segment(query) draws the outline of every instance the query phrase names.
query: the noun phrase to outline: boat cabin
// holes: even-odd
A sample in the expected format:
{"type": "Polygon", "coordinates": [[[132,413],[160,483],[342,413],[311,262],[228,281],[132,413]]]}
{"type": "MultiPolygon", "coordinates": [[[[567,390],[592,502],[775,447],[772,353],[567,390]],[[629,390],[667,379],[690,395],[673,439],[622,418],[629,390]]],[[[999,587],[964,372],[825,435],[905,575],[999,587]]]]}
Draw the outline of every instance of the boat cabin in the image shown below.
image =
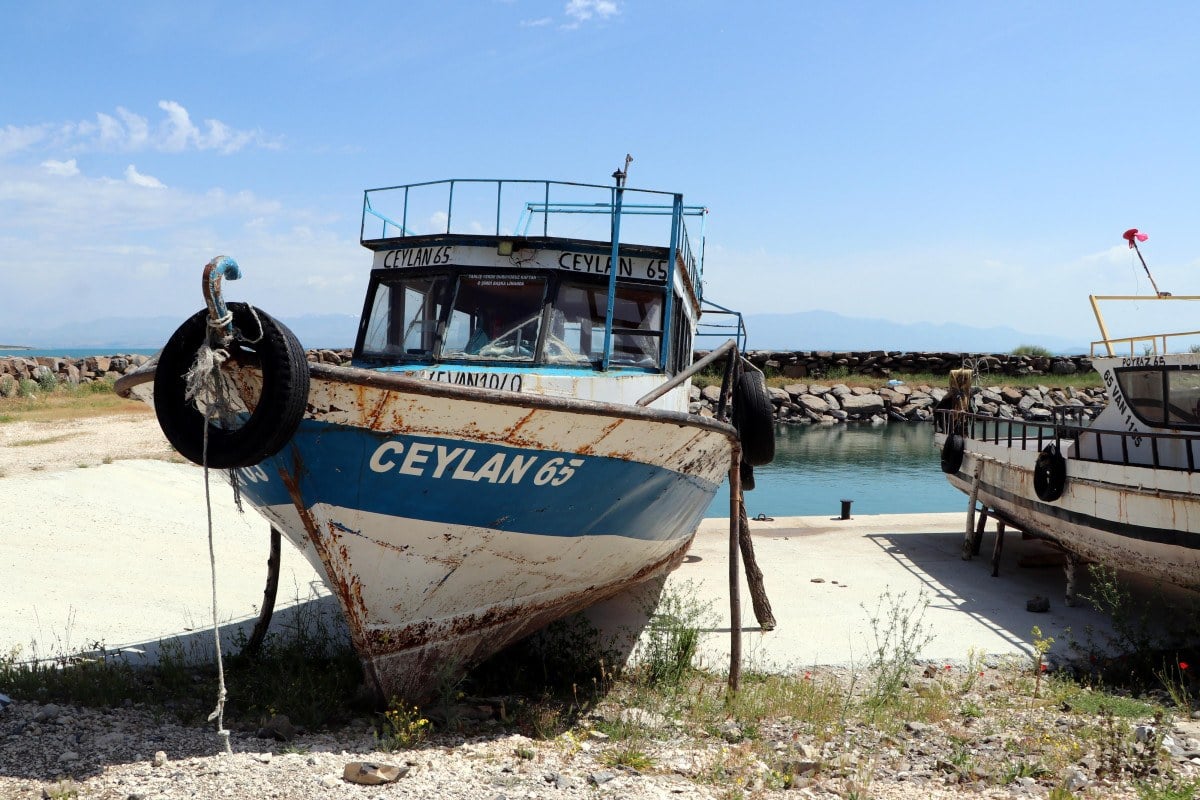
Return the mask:
{"type": "Polygon", "coordinates": [[[374,262],[354,355],[356,364],[374,368],[405,370],[448,364],[464,370],[474,366],[527,371],[629,372],[671,375],[689,366],[702,299],[703,233],[699,232],[699,255],[694,254],[686,220],[702,221],[707,208],[682,206],[682,196],[617,187],[548,182],[454,180],[370,190],[365,193],[361,243],[374,252],[374,262]],[[516,226],[501,231],[501,207],[521,209],[516,226]],[[445,200],[444,208],[430,213],[429,195],[445,200]],[[642,244],[622,241],[639,234],[656,237],[642,244]],[[494,229],[487,232],[481,220],[494,220],[494,229]]]}

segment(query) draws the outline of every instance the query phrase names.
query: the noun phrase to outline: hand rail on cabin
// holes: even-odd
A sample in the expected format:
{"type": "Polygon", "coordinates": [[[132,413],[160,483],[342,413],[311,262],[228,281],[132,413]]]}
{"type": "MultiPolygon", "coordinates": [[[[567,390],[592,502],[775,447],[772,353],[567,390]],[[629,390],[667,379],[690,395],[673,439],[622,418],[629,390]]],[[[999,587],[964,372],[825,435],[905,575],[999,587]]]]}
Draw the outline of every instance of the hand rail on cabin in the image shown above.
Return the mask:
{"type": "MultiPolygon", "coordinates": [[[[519,179],[451,179],[369,189],[364,192],[363,221],[360,227],[360,243],[390,238],[402,238],[418,234],[408,228],[411,190],[434,190],[445,186],[447,194],[442,212],[446,217],[444,232],[450,233],[456,209],[455,189],[460,185],[495,184],[495,236],[507,235],[501,230],[501,211],[505,186],[543,187],[541,201],[527,201],[512,235],[526,235],[534,213],[542,213],[544,221],[542,235],[547,237],[550,216],[562,214],[613,214],[612,202],[585,203],[554,201],[551,197],[551,188],[595,190],[611,197],[612,186],[568,182],[519,179]],[[393,193],[402,193],[400,221],[380,209],[372,200],[393,193]],[[385,224],[379,237],[367,236],[366,221],[368,216],[377,218],[385,224]],[[388,237],[388,225],[400,232],[396,237],[388,237]]],[[[682,206],[682,211],[671,201],[676,193],[654,190],[623,187],[627,197],[648,195],[665,198],[663,203],[623,203],[622,214],[700,216],[700,251],[698,255],[692,250],[692,235],[685,226],[681,226],[679,256],[698,298],[702,289],[701,283],[704,257],[704,224],[708,209],[703,206],[682,206]]]]}
{"type": "Polygon", "coordinates": [[[1091,343],[1091,356],[1096,356],[1099,348],[1103,347],[1106,355],[1111,357],[1116,355],[1113,348],[1114,344],[1129,343],[1131,356],[1139,355],[1133,352],[1133,346],[1138,342],[1150,341],[1154,354],[1158,354],[1158,340],[1162,340],[1162,353],[1167,353],[1167,339],[1173,337],[1191,336],[1200,335],[1200,331],[1181,332],[1118,338],[1113,338],[1109,335],[1106,323],[1100,309],[1100,301],[1133,301],[1137,302],[1150,301],[1187,301],[1200,300],[1200,295],[1172,295],[1168,293],[1159,293],[1155,295],[1089,295],[1089,300],[1093,310],[1102,338],[1091,343]]]}
{"type": "Polygon", "coordinates": [[[636,401],[635,405],[644,406],[659,398],[708,366],[731,352],[736,355],[738,351],[736,340],[730,339],[720,346],[666,382],[636,401]]]}
{"type": "Polygon", "coordinates": [[[998,445],[1004,442],[1007,446],[1027,450],[1027,445],[1035,443],[1038,452],[1052,439],[1066,459],[1071,460],[1178,471],[1195,471],[1200,442],[1200,432],[1180,433],[1099,429],[1083,423],[1082,417],[1086,409],[1075,406],[1060,406],[1051,410],[1054,418],[1047,422],[1005,418],[950,409],[940,409],[935,412],[938,432],[959,432],[973,440],[998,445]],[[1162,463],[1162,442],[1177,442],[1183,444],[1187,462],[1183,465],[1162,463]],[[1130,440],[1137,448],[1144,439],[1150,442],[1150,463],[1130,459],[1130,440]],[[1104,439],[1118,436],[1121,449],[1120,458],[1104,456],[1104,439]],[[1086,436],[1089,445],[1095,444],[1096,457],[1084,456],[1080,451],[1081,439],[1086,436]],[[1064,452],[1061,441],[1068,438],[1075,446],[1064,452]],[[1074,417],[1080,421],[1068,421],[1067,417],[1074,417]],[[1013,435],[1018,427],[1021,433],[1013,435]],[[1006,431],[1001,435],[1002,425],[1006,431]]]}

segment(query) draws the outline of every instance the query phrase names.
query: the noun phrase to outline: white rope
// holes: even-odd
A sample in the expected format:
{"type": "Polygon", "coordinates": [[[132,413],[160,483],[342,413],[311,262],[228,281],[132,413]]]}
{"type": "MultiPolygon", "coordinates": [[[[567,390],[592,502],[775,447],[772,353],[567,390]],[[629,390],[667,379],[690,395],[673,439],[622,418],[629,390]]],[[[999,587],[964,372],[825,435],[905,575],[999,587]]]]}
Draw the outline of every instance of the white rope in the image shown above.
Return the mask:
{"type": "Polygon", "coordinates": [[[213,632],[218,674],[218,692],[215,710],[208,716],[208,721],[217,721],[217,734],[222,738],[225,753],[231,755],[230,731],[225,728],[223,714],[227,693],[224,676],[217,607],[217,582],[209,474],[207,454],[210,424],[214,410],[221,411],[225,405],[219,366],[229,357],[225,350],[213,350],[205,341],[200,347],[193,365],[185,377],[187,385],[185,396],[192,401],[208,388],[213,396],[208,397],[205,409],[202,445],[205,497],[207,514],[212,602],[213,632]]]}

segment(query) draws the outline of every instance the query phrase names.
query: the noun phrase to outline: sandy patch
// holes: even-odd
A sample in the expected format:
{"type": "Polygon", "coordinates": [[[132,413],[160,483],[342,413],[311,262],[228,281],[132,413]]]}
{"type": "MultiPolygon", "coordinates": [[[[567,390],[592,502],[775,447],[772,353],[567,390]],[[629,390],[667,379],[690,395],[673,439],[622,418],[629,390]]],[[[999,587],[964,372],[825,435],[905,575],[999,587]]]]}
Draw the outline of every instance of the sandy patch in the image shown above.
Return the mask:
{"type": "Polygon", "coordinates": [[[90,467],[125,459],[158,459],[178,462],[182,460],[164,437],[153,414],[126,414],[44,422],[16,422],[0,424],[0,478],[35,472],[49,472],[90,467]]]}

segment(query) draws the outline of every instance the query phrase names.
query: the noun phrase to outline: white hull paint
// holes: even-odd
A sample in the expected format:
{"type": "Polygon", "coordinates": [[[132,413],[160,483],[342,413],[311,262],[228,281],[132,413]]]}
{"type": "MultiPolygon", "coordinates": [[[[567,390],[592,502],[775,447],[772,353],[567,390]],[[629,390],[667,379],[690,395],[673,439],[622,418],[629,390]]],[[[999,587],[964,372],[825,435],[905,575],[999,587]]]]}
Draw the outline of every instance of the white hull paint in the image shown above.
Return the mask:
{"type": "Polygon", "coordinates": [[[653,411],[636,413],[612,405],[558,400],[570,408],[542,408],[545,398],[512,396],[505,404],[480,391],[391,376],[366,385],[341,378],[365,377],[354,370],[314,367],[306,421],[287,449],[264,464],[240,471],[244,495],[308,557],[342,604],[357,649],[384,696],[424,697],[441,664],[471,664],[554,620],[643,585],[673,568],[681,561],[706,506],[730,468],[732,430],[711,420],[653,411]],[[565,453],[581,456],[575,472],[556,489],[579,514],[574,530],[525,531],[522,522],[544,515],[531,497],[540,469],[565,453]],[[493,525],[454,522],[455,509],[443,509],[427,518],[372,509],[379,495],[389,492],[429,496],[443,485],[463,505],[496,503],[485,516],[493,525]],[[464,456],[442,464],[455,449],[468,453],[494,448],[536,460],[520,481],[498,486],[503,466],[488,481],[454,475],[464,456]],[[609,495],[612,470],[641,470],[657,476],[649,488],[631,487],[626,495],[609,495]],[[345,475],[345,491],[328,501],[326,490],[337,474],[345,475]],[[417,458],[405,460],[415,442],[435,442],[417,458]],[[362,444],[337,448],[335,440],[359,437],[362,444]],[[600,498],[599,511],[585,508],[587,497],[600,498]],[[507,491],[500,502],[483,490],[507,491]],[[309,473],[325,476],[323,484],[305,479],[309,473]],[[452,398],[428,395],[434,390],[459,395],[452,398]]]}
{"type": "Polygon", "coordinates": [[[1125,467],[1072,460],[1068,462],[1068,476],[1063,496],[1051,503],[1040,500],[1034,490],[1033,469],[1037,453],[970,440],[960,471],[948,477],[951,484],[970,496],[978,464],[978,501],[1018,529],[1048,540],[1086,560],[1120,567],[1188,588],[1200,588],[1200,495],[1193,489],[1194,476],[1142,467],[1125,467]],[[1173,531],[1178,535],[1175,541],[1155,541],[1145,536],[1147,530],[1173,531]]]}
{"type": "MultiPolygon", "coordinates": [[[[1092,360],[1110,394],[1110,403],[1088,425],[1061,420],[1057,429],[1066,475],[1061,496],[1050,501],[1039,498],[1035,485],[1035,468],[1041,448],[1056,440],[1054,423],[1031,423],[954,412],[942,422],[966,431],[962,463],[948,478],[952,485],[969,495],[977,491],[978,501],[1000,519],[1025,532],[1053,542],[1072,555],[1090,561],[1126,569],[1187,588],[1200,589],[1200,476],[1194,466],[1200,462],[1200,379],[1200,353],[1141,356],[1097,356],[1092,360]],[[1155,424],[1148,416],[1161,413],[1164,424],[1155,424]]],[[[940,448],[946,440],[945,432],[934,437],[940,448]]]]}

